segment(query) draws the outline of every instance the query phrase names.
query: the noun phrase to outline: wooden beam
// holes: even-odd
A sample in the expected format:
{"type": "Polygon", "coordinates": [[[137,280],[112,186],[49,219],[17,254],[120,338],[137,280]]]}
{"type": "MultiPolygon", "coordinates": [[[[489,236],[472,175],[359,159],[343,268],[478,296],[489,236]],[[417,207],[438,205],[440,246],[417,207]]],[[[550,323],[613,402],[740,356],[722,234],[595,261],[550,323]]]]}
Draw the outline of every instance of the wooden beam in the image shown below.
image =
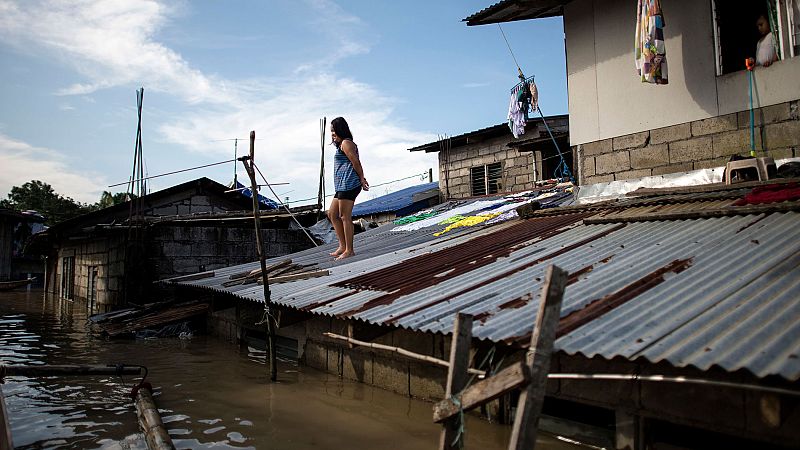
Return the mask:
{"type": "Polygon", "coordinates": [[[175,277],[168,280],[173,283],[178,282],[192,281],[207,278],[214,277],[216,272],[210,271],[199,273],[175,277]]]}
{"type": "MultiPolygon", "coordinates": [[[[472,337],[473,315],[458,313],[455,320],[449,362],[449,369],[447,379],[445,398],[449,398],[461,392],[465,387],[468,380],[469,353],[472,337]]],[[[459,431],[464,425],[458,416],[445,421],[440,436],[440,450],[459,449],[463,447],[463,434],[459,431]]]]}
{"type": "Polygon", "coordinates": [[[434,405],[433,421],[438,423],[455,416],[462,409],[466,411],[480,406],[500,397],[506,393],[523,386],[529,382],[530,378],[528,367],[524,362],[520,361],[504,369],[490,377],[473,384],[456,397],[458,404],[452,399],[447,398],[434,405]]]}
{"type": "MultiPolygon", "coordinates": [[[[305,272],[297,274],[285,275],[273,277],[269,279],[269,283],[273,284],[292,281],[311,278],[320,277],[329,275],[329,270],[316,270],[318,271],[305,272]]],[[[260,277],[258,283],[261,284],[263,281],[260,277]]]]}
{"type": "MultiPolygon", "coordinates": [[[[450,363],[446,361],[430,356],[412,352],[408,350],[394,346],[362,341],[344,336],[328,332],[324,332],[323,335],[332,339],[344,341],[355,345],[397,353],[399,354],[415,360],[428,362],[437,365],[448,368],[450,367],[450,363]]],[[[485,371],[469,368],[468,373],[480,376],[485,376],[485,371]]]]}
{"type": "Polygon", "coordinates": [[[532,335],[529,349],[526,355],[526,360],[531,376],[531,380],[526,389],[521,392],[509,444],[509,450],[529,450],[535,448],[538,424],[543,402],[556,330],[559,320],[562,301],[568,273],[552,264],[546,271],[535,328],[532,335]]]}

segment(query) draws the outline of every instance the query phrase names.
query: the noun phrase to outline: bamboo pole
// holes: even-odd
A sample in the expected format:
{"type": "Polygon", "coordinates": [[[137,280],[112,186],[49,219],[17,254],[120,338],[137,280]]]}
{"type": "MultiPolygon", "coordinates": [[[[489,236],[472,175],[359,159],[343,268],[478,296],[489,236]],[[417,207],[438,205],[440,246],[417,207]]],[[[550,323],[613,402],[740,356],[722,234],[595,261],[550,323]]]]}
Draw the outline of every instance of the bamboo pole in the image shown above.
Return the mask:
{"type": "Polygon", "coordinates": [[[255,131],[251,131],[250,136],[250,144],[249,161],[243,161],[246,170],[251,182],[251,188],[257,250],[260,262],[261,271],[263,278],[263,293],[265,301],[266,323],[267,341],[271,381],[277,381],[276,350],[274,344],[274,328],[271,320],[270,309],[270,298],[269,281],[267,275],[266,260],[262,240],[258,193],[254,167],[254,153],[255,131]]]}
{"type": "Polygon", "coordinates": [[[141,373],[141,367],[135,366],[129,366],[83,365],[0,365],[0,381],[5,376],[65,376],[96,375],[137,375],[141,373]]]}
{"type": "MultiPolygon", "coordinates": [[[[362,346],[397,353],[412,359],[428,362],[442,367],[449,368],[450,366],[449,362],[447,361],[436,358],[430,356],[412,352],[408,350],[398,347],[381,344],[362,341],[349,337],[327,332],[322,335],[333,339],[345,341],[358,346],[362,346]]],[[[478,369],[469,368],[468,373],[482,377],[486,375],[486,372],[478,369]]]]}
{"type": "Polygon", "coordinates": [[[145,437],[149,450],[174,450],[175,447],[164,425],[149,388],[145,386],[141,386],[136,395],[135,400],[135,404],[138,420],[145,437]]]}

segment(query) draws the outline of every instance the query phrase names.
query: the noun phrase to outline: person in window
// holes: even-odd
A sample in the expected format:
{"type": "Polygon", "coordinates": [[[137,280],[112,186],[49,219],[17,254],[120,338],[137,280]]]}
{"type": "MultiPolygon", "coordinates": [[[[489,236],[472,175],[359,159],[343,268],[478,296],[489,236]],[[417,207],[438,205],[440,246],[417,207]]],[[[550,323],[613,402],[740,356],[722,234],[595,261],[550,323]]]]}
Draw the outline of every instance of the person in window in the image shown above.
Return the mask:
{"type": "Polygon", "coordinates": [[[766,14],[761,14],[756,21],[756,26],[761,36],[757,44],[756,55],[756,64],[762,66],[767,67],[779,59],[775,51],[775,44],[769,21],[766,14]]]}
{"type": "Polygon", "coordinates": [[[355,255],[353,247],[354,226],[352,220],[352,211],[355,199],[362,190],[369,191],[369,186],[359,159],[358,148],[353,141],[353,137],[348,125],[344,118],[338,117],[331,121],[331,132],[332,142],[337,149],[334,158],[334,180],[335,194],[328,211],[328,217],[335,230],[339,243],[338,248],[329,254],[339,260],[355,255]]]}

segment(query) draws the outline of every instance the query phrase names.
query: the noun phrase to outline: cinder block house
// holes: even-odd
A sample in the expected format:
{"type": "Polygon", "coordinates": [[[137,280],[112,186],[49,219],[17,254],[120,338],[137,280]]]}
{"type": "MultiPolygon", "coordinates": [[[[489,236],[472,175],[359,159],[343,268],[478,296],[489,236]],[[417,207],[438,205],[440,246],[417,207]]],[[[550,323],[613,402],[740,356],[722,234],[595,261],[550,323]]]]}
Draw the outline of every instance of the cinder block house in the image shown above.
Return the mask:
{"type": "Polygon", "coordinates": [[[776,159],[800,156],[800,115],[797,108],[800,95],[800,61],[797,57],[800,14],[798,2],[785,0],[734,2],[718,0],[681,0],[661,1],[665,25],[663,29],[668,67],[668,84],[643,84],[634,64],[634,38],[637,15],[637,1],[615,0],[503,0],[465,19],[469,26],[551,17],[563,17],[566,50],[569,111],[569,138],[575,152],[580,184],[590,184],[724,166],[733,154],[746,155],[750,148],[750,104],[749,73],[753,75],[754,134],[759,156],[771,156],[776,159]],[[758,37],[755,24],[758,14],[768,6],[772,9],[774,34],[781,59],[768,67],[757,66],[752,73],[745,70],[745,57],[754,56],[758,37]]]}
{"type": "MultiPolygon", "coordinates": [[[[131,217],[131,202],[122,203],[62,222],[37,235],[30,250],[46,256],[46,291],[61,298],[85,301],[89,312],[106,312],[130,303],[139,304],[152,302],[150,286],[155,280],[257,260],[252,213],[252,200],[239,193],[229,192],[226,186],[204,177],[149,194],[139,199],[139,215],[131,217]]],[[[289,229],[290,216],[283,211],[262,211],[262,232],[268,256],[278,256],[314,246],[301,230],[289,229]]],[[[299,218],[306,226],[316,219],[316,210],[301,208],[296,211],[299,218]]]]}
{"type": "Polygon", "coordinates": [[[541,118],[530,119],[527,123],[525,133],[517,138],[513,136],[507,124],[500,124],[411,148],[410,151],[438,152],[439,168],[439,189],[444,199],[454,199],[510,192],[517,192],[533,188],[536,182],[555,177],[556,168],[560,161],[553,139],[557,143],[569,169],[573,171],[573,155],[569,146],[568,115],[558,115],[545,117],[547,125],[541,118]],[[546,127],[554,134],[552,140],[546,127]]]}

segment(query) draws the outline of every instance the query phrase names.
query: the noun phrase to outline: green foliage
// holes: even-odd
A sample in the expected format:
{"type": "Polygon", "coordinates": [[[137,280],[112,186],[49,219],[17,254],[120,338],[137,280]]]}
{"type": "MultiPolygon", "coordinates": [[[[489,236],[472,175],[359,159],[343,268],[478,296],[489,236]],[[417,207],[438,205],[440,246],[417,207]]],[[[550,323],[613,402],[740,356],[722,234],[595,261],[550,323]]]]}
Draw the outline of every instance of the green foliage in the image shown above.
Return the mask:
{"type": "Polygon", "coordinates": [[[127,202],[131,198],[136,198],[136,194],[130,194],[123,192],[116,193],[112,193],[104,190],[99,201],[96,205],[97,208],[100,209],[115,205],[121,203],[127,202]]]}
{"type": "Polygon", "coordinates": [[[62,196],[56,193],[50,185],[38,180],[34,180],[19,186],[14,186],[8,195],[8,199],[1,202],[1,206],[18,210],[34,210],[45,216],[47,225],[51,225],[87,212],[91,211],[91,206],[77,202],[71,198],[62,196]]]}
{"type": "Polygon", "coordinates": [[[99,201],[93,204],[81,203],[76,201],[69,197],[65,197],[55,192],[51,185],[38,180],[33,180],[20,186],[13,186],[7,200],[0,200],[0,207],[18,210],[35,210],[46,218],[46,224],[50,226],[73,217],[128,201],[131,197],[126,193],[112,193],[108,191],[103,192],[99,201]]]}

